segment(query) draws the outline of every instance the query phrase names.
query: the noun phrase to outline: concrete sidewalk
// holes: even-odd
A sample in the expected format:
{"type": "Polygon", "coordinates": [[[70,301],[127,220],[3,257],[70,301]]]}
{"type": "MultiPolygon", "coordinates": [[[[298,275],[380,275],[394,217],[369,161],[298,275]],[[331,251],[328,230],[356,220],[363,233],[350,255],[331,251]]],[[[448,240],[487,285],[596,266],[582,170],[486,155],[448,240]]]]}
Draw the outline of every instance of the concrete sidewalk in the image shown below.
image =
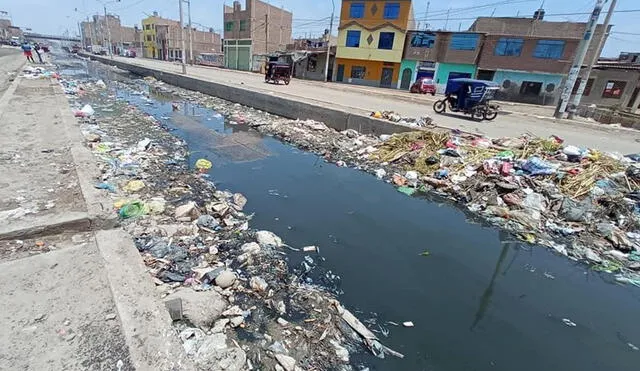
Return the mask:
{"type": "Polygon", "coordinates": [[[112,201],[102,198],[92,185],[99,171],[92,154],[84,147],[77,121],[72,117],[66,98],[56,80],[47,79],[28,79],[17,77],[0,98],[0,194],[0,300],[3,304],[0,316],[0,325],[4,330],[0,342],[0,370],[189,370],[193,368],[174,332],[168,313],[155,294],[155,288],[131,239],[119,229],[114,215],[104,214],[112,201]]]}
{"type": "MultiPolygon", "coordinates": [[[[640,145],[640,131],[623,128],[612,128],[597,124],[581,123],[564,120],[545,119],[522,114],[502,114],[493,122],[476,122],[463,115],[453,114],[435,115],[429,102],[423,97],[411,97],[411,101],[392,98],[386,93],[364,91],[362,87],[350,87],[337,84],[327,84],[302,80],[295,80],[288,86],[283,85],[265,84],[262,76],[257,74],[196,66],[188,66],[188,77],[245,90],[250,93],[258,92],[265,95],[298,101],[314,105],[320,110],[332,109],[359,115],[367,115],[376,110],[393,110],[406,117],[418,117],[430,115],[438,126],[482,134],[490,137],[519,136],[526,133],[542,137],[557,135],[571,144],[609,151],[620,152],[624,154],[637,152],[640,145]]],[[[179,74],[182,66],[173,63],[153,60],[113,57],[117,62],[146,68],[157,72],[179,74]]],[[[109,57],[91,57],[109,63],[109,57]]],[[[291,112],[291,117],[295,118],[295,112],[291,112]]],[[[232,99],[225,96],[220,98],[232,99]]]]}

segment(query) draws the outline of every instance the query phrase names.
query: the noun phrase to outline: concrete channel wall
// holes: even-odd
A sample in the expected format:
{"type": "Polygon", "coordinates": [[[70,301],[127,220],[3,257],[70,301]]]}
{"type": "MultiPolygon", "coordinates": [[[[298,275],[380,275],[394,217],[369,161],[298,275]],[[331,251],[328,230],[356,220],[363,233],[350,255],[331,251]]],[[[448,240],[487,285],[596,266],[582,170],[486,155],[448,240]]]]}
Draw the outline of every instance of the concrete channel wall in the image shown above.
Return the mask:
{"type": "Polygon", "coordinates": [[[144,77],[151,76],[168,84],[214,96],[290,119],[309,119],[321,122],[339,131],[353,129],[363,134],[391,134],[400,132],[415,131],[416,128],[347,112],[287,98],[272,95],[265,93],[209,81],[176,73],[162,71],[128,63],[102,56],[85,54],[81,55],[144,77]]]}

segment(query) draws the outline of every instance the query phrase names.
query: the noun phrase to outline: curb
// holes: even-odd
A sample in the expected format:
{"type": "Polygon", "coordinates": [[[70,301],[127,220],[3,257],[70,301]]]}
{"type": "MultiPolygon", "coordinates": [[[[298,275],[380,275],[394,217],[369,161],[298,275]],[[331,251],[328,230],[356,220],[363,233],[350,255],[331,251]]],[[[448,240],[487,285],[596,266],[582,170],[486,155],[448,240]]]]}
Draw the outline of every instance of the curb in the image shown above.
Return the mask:
{"type": "Polygon", "coordinates": [[[122,329],[129,351],[131,360],[136,370],[195,370],[193,364],[187,357],[172,325],[172,320],[160,299],[155,295],[157,291],[148,274],[142,258],[129,235],[118,227],[119,221],[115,215],[110,212],[112,201],[92,186],[98,174],[98,164],[92,152],[83,145],[84,139],[79,129],[77,121],[71,113],[67,99],[60,85],[56,84],[54,90],[60,105],[61,122],[67,135],[81,190],[87,209],[87,228],[94,231],[96,244],[102,258],[112,296],[117,309],[122,329]]]}

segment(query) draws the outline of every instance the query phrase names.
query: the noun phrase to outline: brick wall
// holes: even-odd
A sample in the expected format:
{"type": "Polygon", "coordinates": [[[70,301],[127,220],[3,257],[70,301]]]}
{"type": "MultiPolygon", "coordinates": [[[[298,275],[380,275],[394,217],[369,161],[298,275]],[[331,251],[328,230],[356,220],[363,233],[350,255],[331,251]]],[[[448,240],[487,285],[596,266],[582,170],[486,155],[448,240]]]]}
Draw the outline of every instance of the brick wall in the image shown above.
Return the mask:
{"type": "Polygon", "coordinates": [[[484,39],[484,35],[478,35],[478,42],[475,50],[455,50],[450,48],[451,37],[457,33],[438,33],[438,62],[465,64],[476,64],[479,55],[482,49],[484,39]]]}
{"type": "Polygon", "coordinates": [[[573,39],[564,39],[565,45],[562,58],[557,60],[551,59],[535,58],[533,54],[538,40],[550,38],[528,37],[505,35],[487,35],[482,50],[478,64],[479,69],[489,69],[489,70],[502,69],[563,74],[569,71],[579,40],[573,39]],[[524,40],[520,56],[503,56],[495,55],[495,50],[498,40],[504,37],[511,38],[520,38],[524,40]]]}
{"type": "Polygon", "coordinates": [[[254,26],[252,20],[251,12],[248,8],[242,9],[239,2],[235,1],[232,7],[224,5],[223,20],[224,18],[223,29],[224,39],[251,39],[251,30],[254,26]],[[240,31],[240,26],[241,20],[247,27],[242,31],[240,31]],[[233,22],[233,27],[229,30],[226,25],[233,22]]]}
{"type": "MultiPolygon", "coordinates": [[[[562,22],[536,21],[532,18],[497,18],[479,17],[468,30],[497,35],[518,35],[518,37],[531,37],[567,40],[567,45],[571,44],[576,46],[571,48],[571,54],[566,54],[562,57],[572,61],[578,41],[582,39],[586,28],[586,23],[574,22],[562,22]]],[[[585,58],[585,65],[589,64],[593,59],[595,55],[600,55],[602,50],[597,50],[598,42],[592,42],[585,58]]],[[[605,30],[604,25],[598,24],[592,40],[599,40],[605,30]]],[[[484,51],[482,57],[488,56],[484,51]]],[[[526,68],[517,68],[524,71],[526,68]]],[[[557,71],[557,65],[553,68],[557,71]]],[[[610,31],[612,26],[608,26],[610,31]]]]}
{"type": "Polygon", "coordinates": [[[258,0],[250,0],[248,3],[248,9],[251,13],[253,21],[252,33],[251,37],[254,54],[269,53],[286,50],[286,45],[292,42],[292,23],[293,13],[258,0]]]}

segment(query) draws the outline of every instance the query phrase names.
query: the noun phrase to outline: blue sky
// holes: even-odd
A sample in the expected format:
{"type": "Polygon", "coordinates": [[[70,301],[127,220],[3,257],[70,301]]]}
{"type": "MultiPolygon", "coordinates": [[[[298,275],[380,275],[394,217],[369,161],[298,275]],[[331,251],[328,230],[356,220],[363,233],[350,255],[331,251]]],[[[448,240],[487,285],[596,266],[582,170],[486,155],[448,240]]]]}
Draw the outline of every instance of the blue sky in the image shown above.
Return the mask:
{"type": "MultiPolygon", "coordinates": [[[[9,12],[14,24],[23,27],[28,27],[38,32],[60,34],[68,29],[74,34],[77,29],[77,22],[97,12],[102,13],[102,0],[0,0],[0,10],[9,12]]],[[[442,1],[432,0],[427,21],[433,29],[446,28],[450,30],[466,29],[476,16],[530,16],[541,4],[542,0],[454,0],[442,1]],[[445,14],[450,7],[448,23],[445,14]]],[[[604,55],[615,56],[621,51],[640,51],[640,1],[636,0],[618,0],[617,10],[639,10],[635,12],[618,12],[612,17],[613,33],[605,46],[604,55]]],[[[324,29],[328,27],[332,7],[331,0],[268,0],[272,5],[283,7],[294,13],[294,36],[307,36],[320,35],[324,29]]],[[[107,10],[119,14],[126,25],[140,24],[140,20],[154,11],[158,11],[163,17],[178,19],[178,0],[122,0],[118,3],[108,0],[107,10]]],[[[544,7],[548,15],[545,19],[556,21],[586,21],[588,14],[556,15],[570,13],[587,13],[592,10],[595,0],[547,0],[544,7]]],[[[222,29],[222,7],[225,1],[219,0],[192,0],[192,19],[196,26],[212,27],[217,30],[222,29]]],[[[424,22],[427,5],[427,0],[413,0],[414,10],[417,19],[424,22]]],[[[341,0],[335,0],[338,9],[341,0]]],[[[233,3],[227,0],[227,4],[233,3]]]]}

